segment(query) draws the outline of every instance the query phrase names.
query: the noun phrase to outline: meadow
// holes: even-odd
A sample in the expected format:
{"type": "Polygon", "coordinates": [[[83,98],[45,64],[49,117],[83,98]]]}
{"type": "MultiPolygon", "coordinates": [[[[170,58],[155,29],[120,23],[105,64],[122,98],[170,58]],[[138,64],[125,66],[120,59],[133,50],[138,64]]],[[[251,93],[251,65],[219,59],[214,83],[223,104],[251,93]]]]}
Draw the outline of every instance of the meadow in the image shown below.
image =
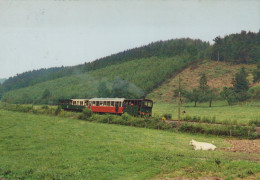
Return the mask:
{"type": "MultiPolygon", "coordinates": [[[[247,124],[251,120],[256,120],[260,121],[260,102],[251,102],[229,106],[228,107],[227,102],[223,101],[216,101],[218,102],[213,102],[213,103],[212,107],[209,107],[208,103],[201,103],[196,107],[194,107],[194,103],[186,103],[182,104],[181,108],[181,117],[190,116],[200,116],[201,118],[205,117],[209,117],[210,118],[214,117],[216,118],[216,122],[236,122],[239,124],[247,124]],[[182,112],[184,111],[187,113],[183,114],[182,112]]],[[[175,103],[156,102],[154,105],[153,111],[153,115],[161,115],[167,113],[172,114],[172,119],[178,119],[178,105],[179,104],[175,103]]]]}
{"type": "Polygon", "coordinates": [[[229,145],[223,137],[208,136],[148,129],[108,124],[96,123],[80,120],[55,116],[38,115],[0,110],[0,178],[11,179],[146,179],[172,177],[224,177],[228,179],[241,178],[250,176],[256,179],[259,174],[260,165],[255,159],[259,158],[259,154],[250,154],[235,152],[229,152],[224,150],[229,145]],[[218,151],[194,151],[189,144],[190,139],[195,139],[199,141],[212,142],[218,147],[218,151]]]}

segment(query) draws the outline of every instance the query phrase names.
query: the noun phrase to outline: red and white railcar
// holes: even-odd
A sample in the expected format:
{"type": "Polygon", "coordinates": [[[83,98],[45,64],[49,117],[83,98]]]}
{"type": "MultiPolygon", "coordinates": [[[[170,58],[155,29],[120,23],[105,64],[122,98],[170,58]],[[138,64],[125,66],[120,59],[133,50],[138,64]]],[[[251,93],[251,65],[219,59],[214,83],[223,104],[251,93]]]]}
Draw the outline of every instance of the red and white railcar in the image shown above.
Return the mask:
{"type": "Polygon", "coordinates": [[[89,100],[89,108],[90,108],[92,112],[103,113],[123,114],[124,110],[123,105],[123,101],[124,103],[125,98],[93,98],[89,100]]]}

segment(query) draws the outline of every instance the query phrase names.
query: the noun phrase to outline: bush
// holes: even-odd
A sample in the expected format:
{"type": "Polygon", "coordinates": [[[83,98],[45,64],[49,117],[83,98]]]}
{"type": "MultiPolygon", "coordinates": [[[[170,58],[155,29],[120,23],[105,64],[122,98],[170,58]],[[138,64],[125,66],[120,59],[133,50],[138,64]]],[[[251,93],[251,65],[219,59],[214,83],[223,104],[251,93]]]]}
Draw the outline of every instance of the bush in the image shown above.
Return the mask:
{"type": "Polygon", "coordinates": [[[91,110],[87,108],[86,108],[84,109],[83,109],[82,113],[77,117],[80,119],[85,120],[89,119],[92,115],[93,114],[91,110]]]}
{"type": "Polygon", "coordinates": [[[251,87],[248,91],[248,93],[251,99],[256,100],[260,100],[260,85],[253,87],[251,87]]]}
{"type": "Polygon", "coordinates": [[[61,114],[60,113],[62,109],[61,106],[58,106],[55,110],[55,115],[61,114]]]}
{"type": "Polygon", "coordinates": [[[249,121],[249,125],[251,125],[260,126],[260,117],[258,118],[256,118],[249,121]]]}
{"type": "Polygon", "coordinates": [[[164,117],[166,118],[164,119],[172,119],[172,114],[169,113],[165,113],[161,116],[164,117]]]}
{"type": "Polygon", "coordinates": [[[14,111],[23,112],[31,112],[33,110],[33,106],[18,105],[17,105],[16,105],[14,109],[13,108],[14,111]]]}
{"type": "Polygon", "coordinates": [[[46,110],[49,109],[49,106],[45,105],[44,104],[41,108],[46,110]]]}
{"type": "Polygon", "coordinates": [[[194,124],[185,123],[181,124],[178,130],[182,132],[199,133],[204,134],[208,134],[225,136],[242,137],[251,139],[255,139],[258,138],[258,135],[255,131],[254,133],[255,129],[254,127],[242,126],[238,126],[216,125],[198,124],[194,124]]]}

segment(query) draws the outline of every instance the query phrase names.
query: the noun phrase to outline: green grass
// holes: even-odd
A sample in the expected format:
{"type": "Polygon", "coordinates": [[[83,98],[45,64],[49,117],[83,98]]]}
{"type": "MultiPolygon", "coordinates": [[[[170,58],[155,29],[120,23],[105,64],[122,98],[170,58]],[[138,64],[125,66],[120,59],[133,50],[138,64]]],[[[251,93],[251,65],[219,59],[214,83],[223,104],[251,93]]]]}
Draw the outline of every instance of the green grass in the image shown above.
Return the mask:
{"type": "MultiPolygon", "coordinates": [[[[194,103],[184,103],[181,108],[181,112],[186,111],[185,116],[181,113],[181,117],[187,116],[191,116],[210,117],[216,117],[216,122],[222,122],[229,121],[227,122],[237,121],[238,123],[247,124],[250,120],[259,119],[260,119],[260,113],[259,108],[260,102],[254,102],[246,104],[242,104],[238,105],[228,106],[226,102],[222,101],[217,101],[219,102],[213,102],[213,106],[209,107],[208,103],[202,103],[197,105],[197,107],[194,107],[194,103]]],[[[161,115],[165,113],[171,113],[173,119],[178,119],[178,104],[176,103],[170,103],[156,102],[154,105],[153,111],[153,115],[161,115]]]]}
{"type": "Polygon", "coordinates": [[[256,173],[260,169],[260,164],[249,160],[260,155],[256,154],[251,154],[226,152],[220,149],[228,146],[225,139],[211,136],[194,135],[140,128],[94,123],[74,119],[14,112],[0,110],[0,177],[8,179],[17,179],[21,178],[34,179],[147,179],[165,177],[199,177],[208,176],[228,177],[232,178],[239,177],[246,177],[256,173]],[[219,150],[210,152],[195,151],[189,146],[189,142],[192,138],[199,141],[214,142],[219,150]],[[221,161],[220,166],[215,163],[216,159],[221,161]]]}

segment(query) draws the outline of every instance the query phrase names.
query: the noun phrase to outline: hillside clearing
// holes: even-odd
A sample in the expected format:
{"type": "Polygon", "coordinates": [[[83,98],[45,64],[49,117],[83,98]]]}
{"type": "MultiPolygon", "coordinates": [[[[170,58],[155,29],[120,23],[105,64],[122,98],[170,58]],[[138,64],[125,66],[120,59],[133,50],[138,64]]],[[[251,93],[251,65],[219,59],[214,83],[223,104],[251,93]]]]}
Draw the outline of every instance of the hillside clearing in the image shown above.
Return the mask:
{"type": "MultiPolygon", "coordinates": [[[[245,67],[249,74],[248,79],[251,85],[257,85],[252,83],[253,79],[252,70],[256,69],[256,65],[244,65],[246,64],[233,65],[223,62],[205,60],[203,61],[199,61],[191,65],[180,73],[181,79],[181,86],[188,90],[192,89],[199,86],[199,79],[201,74],[203,73],[207,74],[208,84],[211,88],[215,88],[221,91],[223,87],[227,86],[228,87],[232,86],[231,82],[235,74],[240,68],[245,67]]],[[[173,95],[174,97],[174,90],[178,88],[178,76],[174,75],[174,76],[166,80],[161,86],[154,90],[147,96],[155,101],[167,102],[171,102],[175,101],[173,95]]]]}
{"type": "Polygon", "coordinates": [[[228,177],[232,178],[254,176],[258,171],[260,164],[254,161],[260,156],[255,153],[250,154],[238,152],[227,152],[222,149],[231,146],[222,138],[211,136],[194,135],[171,132],[104,124],[94,123],[66,118],[30,114],[5,111],[1,110],[0,115],[1,119],[0,124],[0,138],[4,141],[0,141],[0,177],[8,179],[29,178],[36,179],[53,178],[78,179],[82,178],[95,179],[144,179],[172,177],[186,177],[190,178],[203,177],[228,177]],[[214,142],[218,149],[217,151],[195,151],[188,145],[191,139],[207,142],[214,142]],[[220,161],[220,165],[215,163],[220,161]]]}

